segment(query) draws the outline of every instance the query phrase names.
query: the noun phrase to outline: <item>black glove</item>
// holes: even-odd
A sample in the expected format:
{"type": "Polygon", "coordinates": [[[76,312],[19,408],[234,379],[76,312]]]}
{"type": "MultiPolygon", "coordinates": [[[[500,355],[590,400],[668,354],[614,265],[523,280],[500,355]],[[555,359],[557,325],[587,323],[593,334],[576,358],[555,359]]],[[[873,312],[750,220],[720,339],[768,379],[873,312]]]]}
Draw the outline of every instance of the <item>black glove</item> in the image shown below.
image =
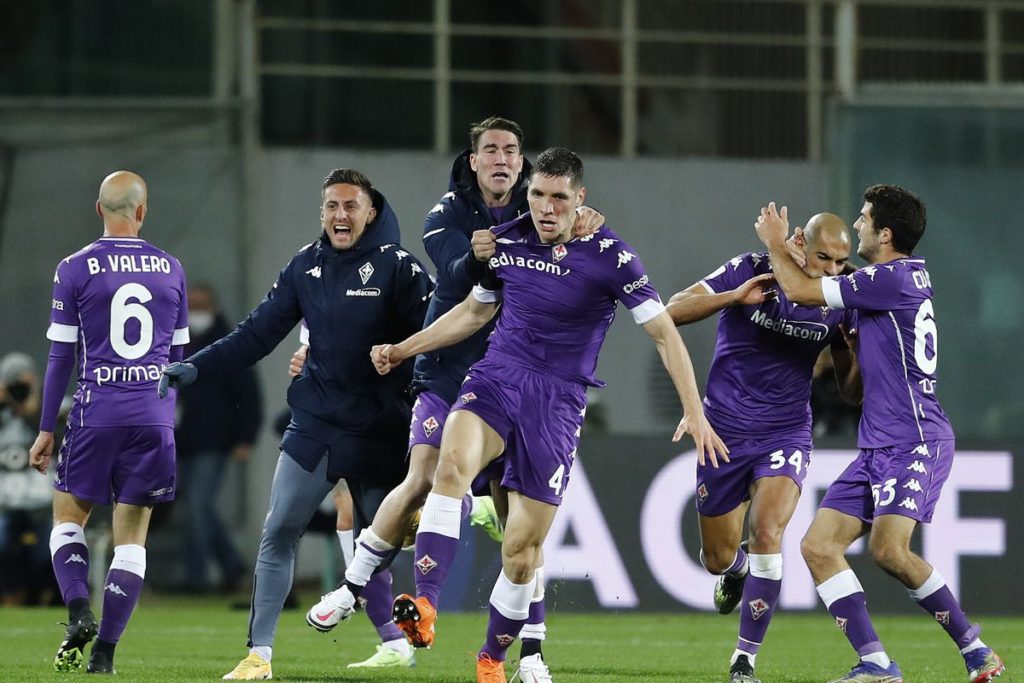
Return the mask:
{"type": "Polygon", "coordinates": [[[169,388],[181,388],[190,385],[196,381],[198,374],[198,370],[192,363],[184,362],[175,362],[165,368],[159,381],[158,390],[158,394],[160,398],[165,398],[168,392],[169,388]]]}

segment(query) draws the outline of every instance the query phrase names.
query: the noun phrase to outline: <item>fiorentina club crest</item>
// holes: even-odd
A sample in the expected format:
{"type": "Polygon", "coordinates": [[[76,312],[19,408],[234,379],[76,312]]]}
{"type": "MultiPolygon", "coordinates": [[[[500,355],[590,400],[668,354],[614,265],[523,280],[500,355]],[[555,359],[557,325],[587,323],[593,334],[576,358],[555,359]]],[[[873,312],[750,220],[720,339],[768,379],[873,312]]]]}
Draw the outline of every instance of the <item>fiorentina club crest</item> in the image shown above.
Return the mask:
{"type": "Polygon", "coordinates": [[[751,611],[752,618],[756,621],[760,619],[769,609],[769,606],[767,602],[760,598],[756,598],[748,603],[751,611]]]}
{"type": "Polygon", "coordinates": [[[427,574],[439,565],[428,555],[424,555],[415,562],[416,566],[423,575],[427,574]]]}
{"type": "Polygon", "coordinates": [[[365,285],[374,272],[374,267],[368,262],[363,264],[358,270],[363,285],[365,285]]]}
{"type": "Polygon", "coordinates": [[[438,422],[433,416],[429,416],[423,423],[423,428],[424,432],[428,437],[432,435],[436,430],[440,426],[438,422]]]}
{"type": "Polygon", "coordinates": [[[847,633],[847,627],[848,619],[841,617],[836,617],[835,620],[838,627],[843,633],[847,633]]]}
{"type": "Polygon", "coordinates": [[[703,504],[709,496],[708,490],[705,484],[702,481],[697,488],[697,494],[699,503],[703,504]]]}
{"type": "Polygon", "coordinates": [[[935,613],[936,621],[940,624],[945,625],[949,625],[949,611],[941,611],[935,613]]]}
{"type": "Polygon", "coordinates": [[[469,392],[460,396],[462,403],[467,404],[477,398],[474,392],[469,392]]]}
{"type": "Polygon", "coordinates": [[[556,263],[563,259],[567,254],[567,247],[563,244],[558,244],[553,247],[552,252],[552,261],[556,263]]]}
{"type": "Polygon", "coordinates": [[[500,646],[505,647],[509,647],[514,641],[516,638],[508,634],[502,634],[494,636],[500,646]]]}

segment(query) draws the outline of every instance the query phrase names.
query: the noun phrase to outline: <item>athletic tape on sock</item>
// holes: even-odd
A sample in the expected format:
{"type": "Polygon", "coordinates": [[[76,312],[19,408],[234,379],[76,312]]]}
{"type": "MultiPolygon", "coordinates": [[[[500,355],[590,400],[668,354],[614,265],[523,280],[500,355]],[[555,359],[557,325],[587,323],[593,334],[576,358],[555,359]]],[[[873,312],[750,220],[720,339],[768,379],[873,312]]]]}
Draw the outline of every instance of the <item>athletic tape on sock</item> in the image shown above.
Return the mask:
{"type": "Polygon", "coordinates": [[[852,569],[848,569],[840,572],[817,586],[817,591],[826,608],[829,608],[835,601],[858,592],[863,592],[863,588],[852,569]]]}
{"type": "Polygon", "coordinates": [[[84,530],[80,525],[73,523],[61,523],[54,527],[51,532],[49,542],[51,557],[62,547],[69,544],[75,543],[86,545],[84,530]]]}
{"type": "Polygon", "coordinates": [[[462,499],[449,497],[433,493],[429,493],[421,514],[418,533],[429,532],[445,536],[456,540],[460,538],[462,499]]]}
{"type": "Polygon", "coordinates": [[[143,578],[145,577],[146,567],[146,550],[143,546],[134,544],[127,544],[114,547],[114,555],[110,567],[111,571],[116,569],[129,572],[143,578]]]}
{"type": "Polygon", "coordinates": [[[775,554],[752,554],[748,554],[749,570],[751,576],[769,580],[781,580],[783,573],[783,557],[781,553],[775,554]]]}
{"type": "Polygon", "coordinates": [[[501,614],[508,619],[524,621],[529,617],[529,609],[536,576],[524,584],[515,584],[508,578],[502,569],[495,584],[490,597],[490,604],[501,614]]]}

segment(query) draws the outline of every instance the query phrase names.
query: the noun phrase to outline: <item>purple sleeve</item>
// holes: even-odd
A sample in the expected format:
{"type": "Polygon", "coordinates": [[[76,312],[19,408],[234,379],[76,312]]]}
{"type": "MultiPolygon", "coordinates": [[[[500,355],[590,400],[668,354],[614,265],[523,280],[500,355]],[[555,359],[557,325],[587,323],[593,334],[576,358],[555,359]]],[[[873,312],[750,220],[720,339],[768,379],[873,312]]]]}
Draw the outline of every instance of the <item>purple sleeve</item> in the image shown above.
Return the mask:
{"type": "Polygon", "coordinates": [[[711,293],[718,294],[734,289],[756,275],[753,262],[754,254],[748,253],[735,257],[705,277],[700,281],[711,293]]]}
{"type": "Polygon", "coordinates": [[[652,285],[641,261],[632,248],[620,241],[616,256],[616,266],[611,270],[611,285],[614,289],[613,295],[628,308],[637,324],[645,324],[661,313],[665,308],[658,293],[652,285]]]}
{"type": "Polygon", "coordinates": [[[42,406],[40,420],[40,431],[52,433],[55,429],[59,412],[75,362],[75,344],[55,341],[51,345],[43,387],[42,406]]]}
{"type": "Polygon", "coordinates": [[[76,343],[79,335],[79,322],[76,291],[72,277],[73,264],[70,259],[65,259],[59,263],[55,271],[51,306],[50,325],[47,331],[47,338],[54,342],[76,343]]]}
{"type": "Polygon", "coordinates": [[[900,269],[871,265],[844,276],[822,278],[822,288],[828,307],[835,309],[857,309],[883,311],[898,308],[904,289],[904,273],[900,269]]]}
{"type": "Polygon", "coordinates": [[[168,363],[180,362],[184,356],[185,345],[172,345],[169,350],[168,359],[168,363]]]}

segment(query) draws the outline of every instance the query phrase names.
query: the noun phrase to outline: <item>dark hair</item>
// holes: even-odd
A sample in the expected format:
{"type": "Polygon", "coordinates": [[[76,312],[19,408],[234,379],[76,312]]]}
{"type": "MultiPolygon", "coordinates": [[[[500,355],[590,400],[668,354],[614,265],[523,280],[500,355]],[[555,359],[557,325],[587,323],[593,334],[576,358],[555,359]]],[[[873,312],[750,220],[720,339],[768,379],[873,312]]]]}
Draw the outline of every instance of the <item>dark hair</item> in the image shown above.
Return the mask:
{"type": "Polygon", "coordinates": [[[354,169],[333,169],[325,178],[322,186],[322,190],[326,190],[329,186],[337,184],[348,184],[358,186],[365,191],[372,201],[373,197],[373,186],[369,179],[359,171],[354,169]]]}
{"type": "Polygon", "coordinates": [[[571,150],[561,147],[552,147],[541,153],[537,158],[533,167],[533,175],[539,174],[551,177],[568,177],[573,188],[579,188],[582,184],[584,172],[582,160],[571,150]]]}
{"type": "Polygon", "coordinates": [[[471,124],[470,131],[470,148],[472,152],[476,153],[479,141],[482,135],[489,130],[502,130],[513,133],[516,137],[521,151],[524,140],[523,132],[519,124],[511,120],[496,116],[492,116],[478,123],[471,124]]]}
{"type": "Polygon", "coordinates": [[[892,233],[892,247],[898,253],[910,255],[924,233],[927,221],[925,205],[914,193],[895,185],[877,184],[868,188],[863,195],[865,201],[871,203],[871,215],[876,232],[888,227],[892,233]]]}

